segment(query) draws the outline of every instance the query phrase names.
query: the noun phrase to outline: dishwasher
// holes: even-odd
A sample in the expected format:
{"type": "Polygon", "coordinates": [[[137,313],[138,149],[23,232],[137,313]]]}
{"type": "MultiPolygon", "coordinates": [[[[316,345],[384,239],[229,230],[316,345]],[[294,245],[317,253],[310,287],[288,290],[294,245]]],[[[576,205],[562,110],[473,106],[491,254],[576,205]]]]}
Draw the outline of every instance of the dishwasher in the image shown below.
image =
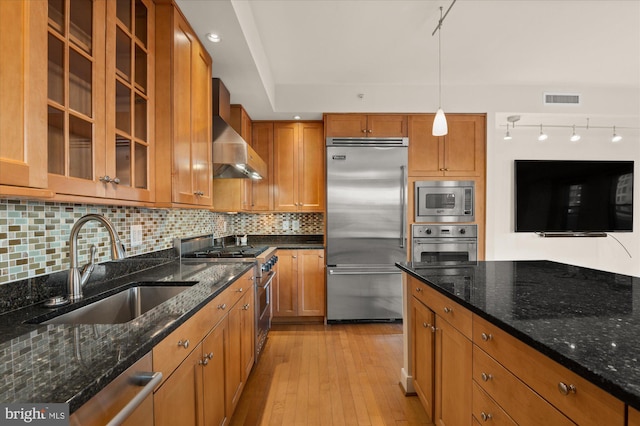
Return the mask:
{"type": "Polygon", "coordinates": [[[73,413],[70,418],[70,425],[78,426],[97,425],[131,425],[140,426],[153,425],[154,421],[153,396],[152,391],[162,381],[162,372],[152,373],[152,355],[150,351],[120,375],[86,403],[73,413]]]}

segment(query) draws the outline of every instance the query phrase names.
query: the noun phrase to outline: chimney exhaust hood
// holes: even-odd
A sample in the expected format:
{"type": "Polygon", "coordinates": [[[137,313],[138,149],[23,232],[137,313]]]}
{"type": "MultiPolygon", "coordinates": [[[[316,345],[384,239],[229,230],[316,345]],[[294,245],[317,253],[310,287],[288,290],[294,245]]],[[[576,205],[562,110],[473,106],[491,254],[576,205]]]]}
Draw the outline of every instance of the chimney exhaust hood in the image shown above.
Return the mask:
{"type": "Polygon", "coordinates": [[[229,123],[231,116],[229,92],[220,79],[214,77],[212,82],[213,116],[213,168],[214,178],[242,178],[261,179],[267,175],[267,165],[252,148],[233,128],[229,123]]]}

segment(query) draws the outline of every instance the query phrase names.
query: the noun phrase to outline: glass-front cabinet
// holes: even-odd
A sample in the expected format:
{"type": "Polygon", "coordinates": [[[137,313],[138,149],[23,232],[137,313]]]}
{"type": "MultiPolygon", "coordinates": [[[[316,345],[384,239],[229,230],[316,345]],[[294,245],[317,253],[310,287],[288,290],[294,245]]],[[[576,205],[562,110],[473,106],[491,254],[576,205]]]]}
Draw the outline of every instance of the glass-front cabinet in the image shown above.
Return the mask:
{"type": "Polygon", "coordinates": [[[153,202],[151,167],[153,131],[153,62],[153,3],[149,0],[48,0],[48,104],[47,135],[49,186],[55,193],[153,202]]]}

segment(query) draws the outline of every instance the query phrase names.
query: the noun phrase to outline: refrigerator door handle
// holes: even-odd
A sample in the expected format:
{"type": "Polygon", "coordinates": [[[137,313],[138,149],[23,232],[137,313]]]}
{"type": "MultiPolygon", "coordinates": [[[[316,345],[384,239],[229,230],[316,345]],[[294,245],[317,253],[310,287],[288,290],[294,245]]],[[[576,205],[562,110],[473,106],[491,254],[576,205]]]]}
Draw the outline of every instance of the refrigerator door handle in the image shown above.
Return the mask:
{"type": "Polygon", "coordinates": [[[407,190],[406,166],[401,166],[401,201],[402,205],[401,212],[401,227],[400,244],[400,248],[405,248],[406,234],[407,229],[406,228],[407,202],[407,198],[406,194],[407,190]]]}
{"type": "Polygon", "coordinates": [[[400,271],[361,271],[363,270],[355,271],[339,271],[330,269],[329,271],[329,275],[372,275],[393,274],[397,274],[402,272],[400,271]]]}

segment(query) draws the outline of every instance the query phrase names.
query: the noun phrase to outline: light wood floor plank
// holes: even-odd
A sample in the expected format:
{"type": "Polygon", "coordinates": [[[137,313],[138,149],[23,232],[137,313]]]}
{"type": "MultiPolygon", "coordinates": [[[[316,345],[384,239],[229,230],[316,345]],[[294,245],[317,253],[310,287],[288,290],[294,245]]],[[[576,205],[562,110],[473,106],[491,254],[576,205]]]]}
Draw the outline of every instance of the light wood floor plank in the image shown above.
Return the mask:
{"type": "Polygon", "coordinates": [[[277,325],[272,329],[260,359],[250,376],[230,425],[301,426],[401,425],[406,426],[431,425],[417,397],[404,395],[398,381],[402,360],[402,324],[340,324],[336,325],[277,325]]]}

